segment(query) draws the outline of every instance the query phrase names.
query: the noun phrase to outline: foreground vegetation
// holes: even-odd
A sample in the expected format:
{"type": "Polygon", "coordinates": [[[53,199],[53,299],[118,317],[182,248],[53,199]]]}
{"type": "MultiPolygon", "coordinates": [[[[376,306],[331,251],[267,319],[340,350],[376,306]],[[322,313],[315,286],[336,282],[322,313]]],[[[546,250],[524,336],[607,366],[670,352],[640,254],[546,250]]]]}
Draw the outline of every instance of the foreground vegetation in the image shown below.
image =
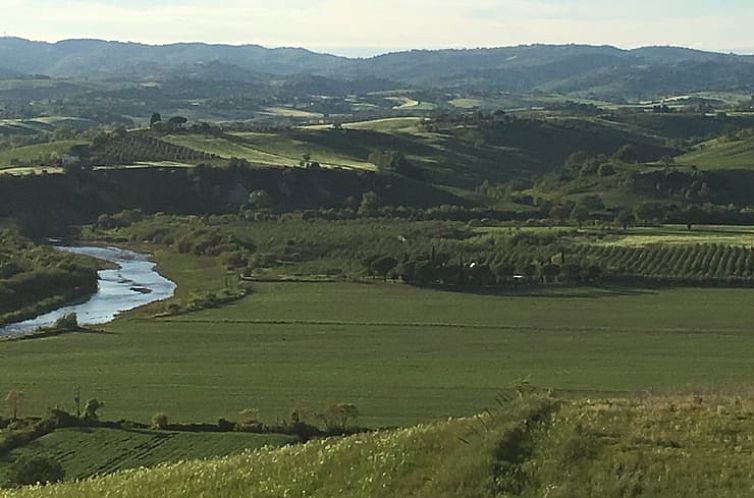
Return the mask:
{"type": "Polygon", "coordinates": [[[0,459],[0,483],[5,483],[14,463],[30,457],[46,457],[60,463],[64,471],[66,480],[76,480],[132,468],[149,467],[168,462],[227,456],[266,446],[280,446],[294,441],[292,437],[281,435],[262,435],[243,433],[232,433],[156,431],[141,429],[83,428],[68,428],[55,431],[28,444],[5,454],[0,459]]]}
{"type": "Polygon", "coordinates": [[[3,498],[44,497],[167,497],[202,496],[229,497],[332,496],[369,497],[442,496],[488,498],[508,496],[535,497],[687,497],[721,498],[748,496],[753,477],[750,459],[753,402],[748,394],[737,395],[670,395],[639,398],[566,402],[533,396],[512,402],[501,399],[501,407],[479,416],[343,438],[314,441],[304,445],[277,449],[263,449],[221,459],[179,463],[128,472],[81,482],[5,492],[3,498]]]}

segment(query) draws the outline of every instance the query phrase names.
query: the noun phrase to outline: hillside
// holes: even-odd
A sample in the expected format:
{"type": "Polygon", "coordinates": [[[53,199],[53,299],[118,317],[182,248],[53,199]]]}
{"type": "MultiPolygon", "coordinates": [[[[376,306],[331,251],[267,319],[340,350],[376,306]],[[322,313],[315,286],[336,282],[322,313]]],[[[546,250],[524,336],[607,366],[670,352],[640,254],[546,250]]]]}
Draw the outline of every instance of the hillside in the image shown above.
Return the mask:
{"type": "Polygon", "coordinates": [[[336,496],[359,498],[420,497],[489,498],[506,496],[537,497],[678,497],[721,498],[747,496],[752,476],[749,456],[754,447],[748,434],[754,429],[751,420],[752,398],[739,396],[669,395],[629,399],[565,402],[537,397],[511,402],[501,398],[499,408],[480,416],[344,438],[321,440],[282,449],[263,449],[216,460],[185,462],[117,474],[87,481],[0,493],[3,498],[75,498],[126,497],[157,498],[212,496],[217,498],[303,496],[329,498],[336,496]]]}
{"type": "Polygon", "coordinates": [[[754,135],[746,134],[732,139],[724,138],[719,138],[700,144],[688,153],[676,158],[679,164],[694,166],[706,170],[754,170],[754,135]]]}
{"type": "Polygon", "coordinates": [[[0,458],[0,483],[4,482],[9,467],[8,462],[27,457],[41,455],[55,459],[63,466],[68,480],[76,480],[123,470],[157,465],[166,462],[236,455],[248,450],[265,447],[277,447],[294,442],[294,437],[274,434],[264,435],[230,432],[226,433],[157,431],[140,429],[80,428],[59,429],[36,440],[27,445],[4,454],[0,458]]]}
{"type": "Polygon", "coordinates": [[[293,48],[269,49],[254,45],[233,46],[186,43],[159,46],[94,40],[66,40],[53,44],[3,37],[0,41],[0,65],[8,73],[42,74],[58,78],[125,78],[138,81],[157,79],[165,80],[188,76],[199,79],[253,81],[269,76],[312,75],[333,80],[325,85],[338,88],[337,82],[373,79],[396,82],[381,87],[399,88],[404,85],[426,88],[469,86],[513,92],[539,91],[610,98],[632,98],[663,95],[676,95],[705,90],[751,90],[754,76],[754,57],[714,53],[668,47],[653,47],[634,50],[623,50],[607,46],[564,45],[532,45],[486,49],[429,51],[423,50],[388,54],[368,59],[350,59],[293,48]],[[218,78],[217,72],[202,69],[214,66],[227,76],[218,78]]]}

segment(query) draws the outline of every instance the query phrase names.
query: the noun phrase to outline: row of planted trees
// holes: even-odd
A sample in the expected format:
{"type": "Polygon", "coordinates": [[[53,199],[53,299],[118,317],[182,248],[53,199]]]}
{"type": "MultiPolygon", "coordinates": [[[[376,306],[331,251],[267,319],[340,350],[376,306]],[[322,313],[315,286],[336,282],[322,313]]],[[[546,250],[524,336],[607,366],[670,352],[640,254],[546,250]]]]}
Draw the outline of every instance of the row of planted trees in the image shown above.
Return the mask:
{"type": "Polygon", "coordinates": [[[475,256],[461,255],[437,254],[434,250],[428,254],[410,254],[401,258],[385,255],[376,255],[368,259],[365,263],[369,275],[386,279],[400,279],[406,282],[421,285],[437,285],[455,287],[502,287],[524,284],[585,283],[599,281],[604,275],[604,269],[598,264],[584,260],[566,261],[564,255],[537,260],[518,257],[492,257],[489,253],[475,256]]]}

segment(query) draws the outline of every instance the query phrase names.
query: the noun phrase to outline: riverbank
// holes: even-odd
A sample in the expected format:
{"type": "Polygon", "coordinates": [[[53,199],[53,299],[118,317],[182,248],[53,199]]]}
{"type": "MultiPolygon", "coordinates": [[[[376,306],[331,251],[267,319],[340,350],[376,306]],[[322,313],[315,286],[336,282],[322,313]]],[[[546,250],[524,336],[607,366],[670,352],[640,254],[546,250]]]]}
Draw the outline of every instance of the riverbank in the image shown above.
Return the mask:
{"type": "Polygon", "coordinates": [[[110,322],[120,313],[172,297],[176,288],[176,284],[159,274],[155,269],[156,264],[149,260],[147,255],[124,249],[112,247],[84,246],[58,247],[57,250],[80,256],[90,257],[107,263],[106,268],[99,270],[96,291],[87,298],[75,302],[71,299],[67,300],[67,304],[30,319],[13,323],[0,327],[0,336],[14,336],[25,335],[50,326],[62,316],[73,313],[77,314],[80,325],[96,325],[110,322]]]}
{"type": "Polygon", "coordinates": [[[69,303],[86,299],[97,291],[98,281],[97,271],[103,268],[95,259],[55,250],[52,246],[38,244],[23,236],[12,228],[0,228],[0,326],[33,318],[69,303]]]}

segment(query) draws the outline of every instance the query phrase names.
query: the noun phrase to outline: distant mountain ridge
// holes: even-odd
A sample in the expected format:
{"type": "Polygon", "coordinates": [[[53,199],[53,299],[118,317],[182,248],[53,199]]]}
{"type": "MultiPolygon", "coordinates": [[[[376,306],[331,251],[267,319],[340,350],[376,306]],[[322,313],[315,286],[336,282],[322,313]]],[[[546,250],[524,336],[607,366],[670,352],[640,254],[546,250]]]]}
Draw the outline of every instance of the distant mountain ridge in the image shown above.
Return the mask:
{"type": "Polygon", "coordinates": [[[16,77],[21,74],[41,74],[56,78],[125,78],[135,80],[189,78],[193,79],[255,81],[269,77],[315,76],[341,82],[374,78],[420,88],[472,87],[481,89],[520,92],[538,91],[617,98],[647,96],[707,90],[754,91],[754,56],[714,53],[678,47],[649,47],[625,50],[610,46],[568,45],[527,45],[511,47],[452,50],[417,50],[387,54],[366,59],[354,59],[318,53],[300,48],[266,48],[256,45],[214,45],[202,43],[184,43],[160,45],[92,40],[68,40],[55,43],[37,42],[16,38],[0,38],[0,77],[16,77]]]}

